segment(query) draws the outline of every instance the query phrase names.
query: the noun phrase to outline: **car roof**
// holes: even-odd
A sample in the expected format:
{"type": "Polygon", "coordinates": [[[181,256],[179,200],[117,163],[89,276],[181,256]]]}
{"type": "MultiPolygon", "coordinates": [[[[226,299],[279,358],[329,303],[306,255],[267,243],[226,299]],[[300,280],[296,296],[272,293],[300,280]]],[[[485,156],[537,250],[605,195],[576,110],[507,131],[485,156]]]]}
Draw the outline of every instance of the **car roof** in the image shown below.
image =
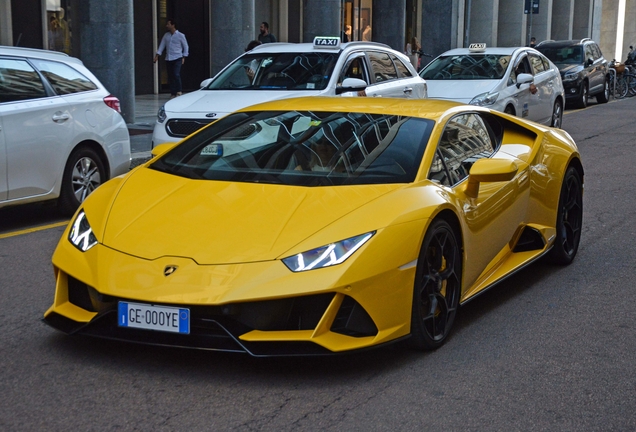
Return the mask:
{"type": "Polygon", "coordinates": [[[543,41],[536,45],[536,48],[547,47],[564,47],[577,45],[581,45],[587,43],[594,42],[593,40],[588,38],[572,40],[559,40],[557,41],[553,40],[549,40],[543,41]]]}
{"type": "Polygon", "coordinates": [[[370,98],[364,97],[348,97],[310,96],[308,97],[286,98],[262,103],[239,110],[243,112],[252,111],[301,111],[354,112],[373,114],[393,114],[424,118],[435,120],[439,119],[449,110],[455,108],[463,108],[472,111],[490,111],[481,107],[471,106],[452,101],[433,99],[370,98]]]}
{"type": "Polygon", "coordinates": [[[81,60],[70,56],[62,52],[30,48],[6,46],[0,46],[0,55],[34,58],[53,60],[71,63],[82,64],[81,60]]]}
{"type": "Polygon", "coordinates": [[[441,54],[441,56],[456,55],[481,55],[486,54],[507,55],[511,55],[519,50],[530,50],[526,47],[488,47],[481,51],[472,51],[468,48],[458,48],[447,51],[441,54]]]}
{"type": "Polygon", "coordinates": [[[269,53],[292,52],[330,52],[339,53],[342,51],[355,49],[359,48],[380,49],[395,51],[389,46],[384,44],[373,42],[352,42],[342,43],[336,48],[314,48],[314,43],[295,43],[278,42],[259,45],[249,52],[265,52],[269,53]]]}

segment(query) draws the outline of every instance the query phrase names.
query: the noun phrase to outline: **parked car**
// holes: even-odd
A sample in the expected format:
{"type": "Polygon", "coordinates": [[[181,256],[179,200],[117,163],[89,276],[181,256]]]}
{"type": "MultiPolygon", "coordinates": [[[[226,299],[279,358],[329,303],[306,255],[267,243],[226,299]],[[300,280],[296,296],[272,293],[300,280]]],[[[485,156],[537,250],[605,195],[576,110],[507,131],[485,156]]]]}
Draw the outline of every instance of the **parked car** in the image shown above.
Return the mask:
{"type": "Polygon", "coordinates": [[[270,43],[261,45],[235,59],[213,78],[203,81],[199,90],[168,101],[159,111],[153,134],[153,146],[165,142],[176,142],[212,121],[251,104],[282,98],[304,96],[355,95],[357,91],[365,91],[367,96],[399,97],[421,99],[427,96],[426,83],[417,73],[405,55],[383,44],[368,42],[341,43],[338,37],[316,37],[313,43],[270,43]]]}
{"type": "Polygon", "coordinates": [[[486,107],[555,127],[561,127],[564,104],[564,91],[558,69],[552,62],[536,50],[526,47],[488,47],[484,44],[473,44],[468,48],[453,49],[442,54],[429,63],[419,74],[427,81],[429,97],[456,101],[486,107]]]}
{"type": "Polygon", "coordinates": [[[120,112],[119,100],[108,92],[93,74],[77,59],[58,52],[1,46],[0,51],[0,167],[7,168],[0,171],[0,207],[57,198],[60,208],[67,213],[72,213],[94,189],[107,180],[129,170],[131,156],[128,130],[120,112]]]}
{"type": "Polygon", "coordinates": [[[542,41],[535,48],[556,64],[560,72],[565,90],[566,103],[570,103],[577,107],[584,108],[588,105],[588,97],[595,97],[598,103],[608,103],[610,93],[609,84],[609,63],[604,57],[597,43],[591,39],[586,38],[581,40],[542,41]]]}
{"type": "Polygon", "coordinates": [[[306,97],[273,101],[252,106],[218,120],[178,143],[165,143],[152,150],[155,158],[99,189],[88,198],[64,232],[52,257],[56,292],[43,320],[62,332],[140,343],[249,353],[254,356],[328,354],[368,348],[407,338],[416,349],[437,349],[447,340],[460,306],[541,257],[560,265],[570,264],[576,256],[582,231],[584,171],[577,146],[566,132],[484,108],[444,101],[321,97],[306,97]]]}

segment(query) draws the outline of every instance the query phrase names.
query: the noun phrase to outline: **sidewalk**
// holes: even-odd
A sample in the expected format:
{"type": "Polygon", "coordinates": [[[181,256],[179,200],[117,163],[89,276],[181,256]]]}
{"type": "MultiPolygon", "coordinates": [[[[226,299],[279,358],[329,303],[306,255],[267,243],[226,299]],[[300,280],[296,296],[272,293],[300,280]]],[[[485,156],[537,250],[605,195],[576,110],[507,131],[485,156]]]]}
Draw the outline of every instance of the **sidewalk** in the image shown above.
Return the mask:
{"type": "Polygon", "coordinates": [[[128,123],[128,128],[130,136],[132,158],[131,167],[133,167],[144,162],[150,158],[150,154],[153,128],[156,121],[156,116],[159,109],[165,102],[169,100],[169,94],[163,94],[157,95],[152,94],[148,95],[139,95],[135,96],[135,123],[128,123]]]}

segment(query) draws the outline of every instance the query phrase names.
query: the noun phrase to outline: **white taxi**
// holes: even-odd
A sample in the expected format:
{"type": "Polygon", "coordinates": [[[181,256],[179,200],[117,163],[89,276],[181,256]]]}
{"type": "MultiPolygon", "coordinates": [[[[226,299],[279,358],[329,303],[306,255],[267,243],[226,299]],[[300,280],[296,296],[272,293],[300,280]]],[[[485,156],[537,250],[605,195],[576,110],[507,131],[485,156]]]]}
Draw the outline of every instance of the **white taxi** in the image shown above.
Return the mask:
{"type": "Polygon", "coordinates": [[[153,133],[153,146],[166,142],[176,142],[214,120],[247,106],[276,99],[299,96],[364,95],[371,97],[425,98],[427,94],[426,82],[417,73],[405,55],[383,44],[368,42],[358,42],[342,43],[338,37],[316,37],[313,43],[272,43],[260,45],[235,59],[213,78],[203,81],[199,90],[171,99],[159,111],[153,133]]]}
{"type": "Polygon", "coordinates": [[[486,107],[521,117],[554,127],[561,127],[564,103],[564,90],[558,68],[546,57],[535,49],[527,47],[488,47],[484,44],[471,44],[469,48],[453,49],[435,58],[419,74],[427,81],[429,97],[456,101],[486,107]]]}

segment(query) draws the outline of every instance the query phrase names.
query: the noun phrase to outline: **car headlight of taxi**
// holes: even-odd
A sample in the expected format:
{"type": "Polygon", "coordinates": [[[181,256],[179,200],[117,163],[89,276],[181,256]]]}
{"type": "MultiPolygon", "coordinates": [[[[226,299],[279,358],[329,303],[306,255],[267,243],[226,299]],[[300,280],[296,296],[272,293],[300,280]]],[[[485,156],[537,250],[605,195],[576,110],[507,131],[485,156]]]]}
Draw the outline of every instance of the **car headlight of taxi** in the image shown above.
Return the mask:
{"type": "Polygon", "coordinates": [[[373,231],[324,246],[292,256],[282,259],[283,263],[293,272],[298,272],[327,267],[340,264],[346,260],[352,255],[374,235],[377,231],[373,231]]]}
{"type": "Polygon", "coordinates": [[[159,108],[157,115],[157,120],[159,123],[163,123],[165,121],[166,117],[165,109],[163,105],[162,107],[159,108]]]}
{"type": "Polygon", "coordinates": [[[494,93],[486,92],[488,93],[483,93],[473,98],[470,103],[471,105],[484,106],[490,105],[494,104],[497,100],[500,92],[492,92],[494,93]]]}
{"type": "Polygon", "coordinates": [[[562,81],[564,82],[569,81],[573,81],[577,79],[578,77],[578,73],[574,72],[575,73],[568,73],[563,76],[562,81]]]}
{"type": "Polygon", "coordinates": [[[85,213],[84,211],[80,211],[73,223],[68,238],[71,243],[82,252],[85,252],[94,246],[98,243],[97,239],[93,233],[85,213]]]}

